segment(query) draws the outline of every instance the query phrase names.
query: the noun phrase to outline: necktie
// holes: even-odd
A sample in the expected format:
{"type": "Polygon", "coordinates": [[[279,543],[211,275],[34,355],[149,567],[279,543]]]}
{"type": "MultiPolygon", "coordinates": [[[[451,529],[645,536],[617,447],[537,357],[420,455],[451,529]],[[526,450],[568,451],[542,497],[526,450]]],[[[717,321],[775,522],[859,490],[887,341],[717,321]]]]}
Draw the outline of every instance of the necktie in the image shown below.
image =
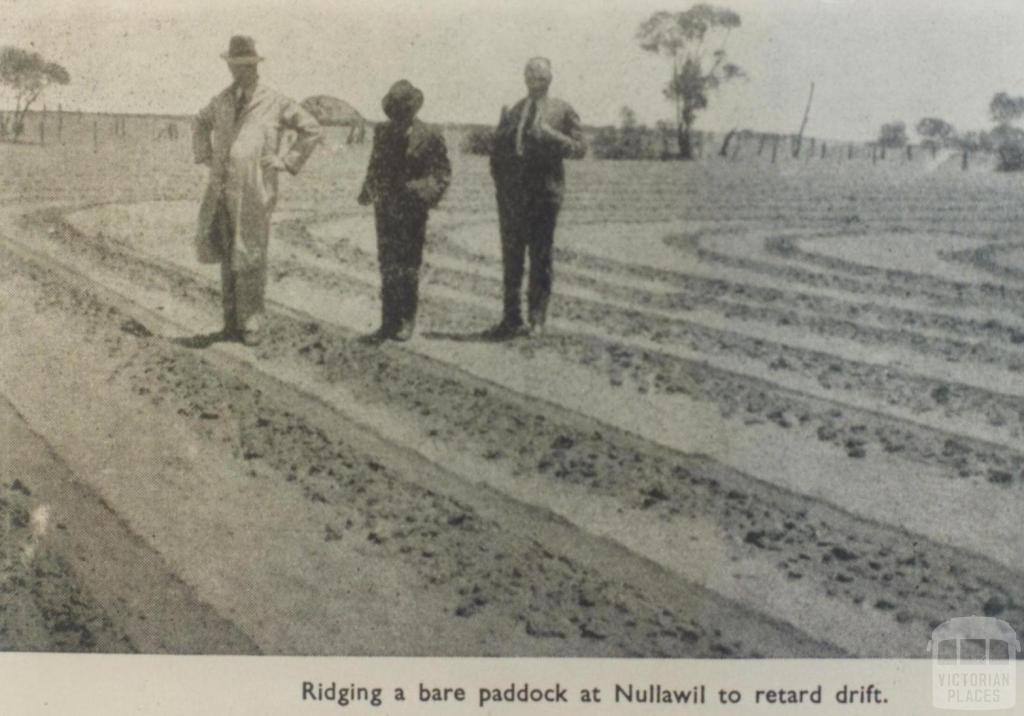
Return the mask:
{"type": "Polygon", "coordinates": [[[247,104],[247,97],[245,91],[241,90],[238,94],[235,105],[235,121],[237,122],[245,108],[247,104]]]}
{"type": "Polygon", "coordinates": [[[537,115],[538,106],[536,100],[530,99],[522,120],[519,125],[516,137],[516,151],[519,156],[522,156],[524,152],[524,138],[527,131],[532,127],[537,115]]]}

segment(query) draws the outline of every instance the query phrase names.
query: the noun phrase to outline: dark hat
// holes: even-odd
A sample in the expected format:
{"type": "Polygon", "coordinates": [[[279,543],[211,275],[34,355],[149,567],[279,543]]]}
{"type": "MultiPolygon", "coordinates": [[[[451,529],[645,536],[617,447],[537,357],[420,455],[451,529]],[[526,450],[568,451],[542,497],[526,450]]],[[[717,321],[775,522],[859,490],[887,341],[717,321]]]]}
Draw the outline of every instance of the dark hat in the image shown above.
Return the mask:
{"type": "Polygon", "coordinates": [[[228,52],[221,55],[228,63],[243,64],[256,64],[264,59],[256,53],[254,39],[248,36],[236,35],[231,38],[228,52]]]}
{"type": "Polygon", "coordinates": [[[423,93],[409,82],[403,79],[393,84],[382,101],[382,107],[385,114],[391,120],[414,117],[422,106],[424,99],[423,93]]]}

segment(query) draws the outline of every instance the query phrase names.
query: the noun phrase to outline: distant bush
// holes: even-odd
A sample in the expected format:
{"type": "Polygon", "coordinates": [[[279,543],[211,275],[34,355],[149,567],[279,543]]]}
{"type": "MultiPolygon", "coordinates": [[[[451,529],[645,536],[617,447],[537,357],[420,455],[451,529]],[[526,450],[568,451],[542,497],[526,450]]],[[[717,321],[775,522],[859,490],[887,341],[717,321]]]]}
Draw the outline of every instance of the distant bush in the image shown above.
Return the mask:
{"type": "Polygon", "coordinates": [[[890,148],[900,148],[905,147],[908,143],[906,124],[900,121],[883,124],[879,132],[879,137],[877,142],[880,146],[890,148]]]}
{"type": "Polygon", "coordinates": [[[1024,130],[1004,124],[999,126],[991,132],[990,139],[994,145],[998,160],[996,168],[1000,171],[1019,171],[1024,170],[1024,130]]]}
{"type": "MultiPolygon", "coordinates": [[[[495,142],[495,129],[490,127],[475,127],[468,130],[460,142],[460,151],[465,154],[484,156],[491,156],[495,142]]],[[[568,158],[575,159],[581,159],[586,153],[586,146],[574,152],[568,158]]]]}
{"type": "Polygon", "coordinates": [[[473,155],[490,156],[494,146],[495,132],[493,128],[487,127],[477,127],[470,130],[463,139],[460,146],[460,150],[464,153],[473,155]]]}
{"type": "Polygon", "coordinates": [[[620,111],[621,126],[617,128],[611,126],[600,128],[590,143],[593,154],[596,158],[618,160],[651,158],[654,141],[654,135],[645,126],[638,124],[635,113],[629,106],[623,106],[620,111]]]}
{"type": "Polygon", "coordinates": [[[646,131],[641,129],[635,129],[628,132],[612,127],[600,128],[591,141],[591,149],[595,158],[618,160],[648,158],[646,131]]]}

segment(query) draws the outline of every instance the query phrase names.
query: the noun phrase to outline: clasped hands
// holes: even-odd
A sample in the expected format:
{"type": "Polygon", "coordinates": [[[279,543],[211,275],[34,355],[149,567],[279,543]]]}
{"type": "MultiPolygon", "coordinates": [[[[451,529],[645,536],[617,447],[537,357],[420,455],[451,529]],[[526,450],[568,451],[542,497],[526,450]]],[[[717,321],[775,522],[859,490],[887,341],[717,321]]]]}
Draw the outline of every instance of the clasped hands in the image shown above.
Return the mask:
{"type": "Polygon", "coordinates": [[[569,144],[571,140],[564,134],[556,130],[543,118],[539,118],[528,131],[528,135],[535,140],[540,141],[546,140],[553,141],[564,145],[569,144]]]}

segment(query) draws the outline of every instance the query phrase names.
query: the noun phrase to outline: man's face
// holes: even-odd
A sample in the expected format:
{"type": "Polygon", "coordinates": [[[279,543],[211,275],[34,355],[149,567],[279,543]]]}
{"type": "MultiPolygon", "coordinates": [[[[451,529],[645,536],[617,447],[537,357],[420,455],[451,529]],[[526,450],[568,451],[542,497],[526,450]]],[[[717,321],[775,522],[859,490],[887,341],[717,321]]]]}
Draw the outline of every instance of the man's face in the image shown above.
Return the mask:
{"type": "Polygon", "coordinates": [[[410,112],[403,111],[394,113],[391,119],[395,126],[401,129],[405,129],[412,125],[414,114],[410,112]]]}
{"type": "Polygon", "coordinates": [[[551,83],[551,74],[549,69],[538,63],[530,63],[525,70],[524,77],[526,86],[530,95],[535,96],[543,95],[548,89],[551,83]]]}
{"type": "Polygon", "coordinates": [[[256,64],[228,63],[228,67],[235,82],[243,85],[250,84],[255,78],[257,73],[256,64]]]}

